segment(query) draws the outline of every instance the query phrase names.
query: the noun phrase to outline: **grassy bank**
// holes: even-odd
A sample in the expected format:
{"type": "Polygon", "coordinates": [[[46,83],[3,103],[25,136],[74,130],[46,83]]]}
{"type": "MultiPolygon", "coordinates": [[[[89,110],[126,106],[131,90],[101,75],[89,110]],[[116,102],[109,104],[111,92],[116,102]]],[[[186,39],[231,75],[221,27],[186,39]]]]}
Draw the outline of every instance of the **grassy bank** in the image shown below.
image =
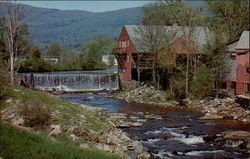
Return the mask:
{"type": "Polygon", "coordinates": [[[118,156],[109,154],[99,150],[95,150],[91,148],[83,149],[80,148],[80,144],[86,143],[94,147],[96,140],[90,137],[105,133],[110,128],[105,114],[85,108],[77,104],[75,104],[52,95],[45,92],[32,90],[18,86],[13,87],[4,92],[5,100],[1,104],[1,120],[5,120],[5,124],[1,123],[1,150],[0,157],[7,158],[26,158],[24,159],[33,158],[40,159],[38,158],[69,159],[93,159],[98,158],[102,159],[107,158],[121,158],[118,156]],[[21,118],[25,121],[19,126],[24,127],[28,127],[30,131],[24,130],[11,126],[7,123],[11,123],[13,124],[21,118]],[[48,135],[51,131],[51,125],[56,125],[60,126],[60,133],[48,135]],[[72,135],[77,137],[76,139],[72,139],[72,135]]]}
{"type": "Polygon", "coordinates": [[[118,159],[119,157],[114,155],[110,155],[106,153],[100,151],[88,149],[81,149],[77,146],[72,144],[68,144],[66,145],[60,142],[51,140],[51,137],[44,134],[40,134],[20,129],[1,122],[1,128],[0,149],[1,147],[0,156],[4,159],[46,159],[75,159],[118,159]]]}

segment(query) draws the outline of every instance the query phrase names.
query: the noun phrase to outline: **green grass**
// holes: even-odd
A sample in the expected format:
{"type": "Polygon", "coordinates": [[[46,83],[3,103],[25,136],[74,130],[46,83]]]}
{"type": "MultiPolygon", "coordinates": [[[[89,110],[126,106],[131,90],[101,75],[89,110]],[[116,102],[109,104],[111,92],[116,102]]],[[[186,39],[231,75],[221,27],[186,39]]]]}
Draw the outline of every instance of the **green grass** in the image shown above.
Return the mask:
{"type": "Polygon", "coordinates": [[[26,99],[37,101],[37,100],[45,105],[46,108],[51,112],[59,112],[56,114],[58,114],[57,118],[53,118],[53,123],[68,126],[73,126],[77,125],[77,126],[81,125],[86,129],[91,129],[96,131],[100,131],[104,129],[106,125],[107,121],[106,122],[106,117],[102,115],[95,112],[84,109],[79,105],[77,104],[73,104],[70,102],[62,99],[58,97],[53,96],[45,92],[32,90],[23,87],[17,86],[16,85],[14,89],[9,89],[9,92],[5,93],[7,94],[15,100],[19,100],[26,99]],[[82,115],[86,118],[83,120],[78,116],[82,115]]]}
{"type": "Polygon", "coordinates": [[[115,155],[111,155],[101,151],[89,149],[82,149],[72,144],[68,144],[66,145],[57,140],[58,141],[51,141],[51,137],[50,137],[45,134],[40,134],[23,130],[22,129],[13,127],[8,124],[1,122],[0,126],[1,130],[0,145],[0,156],[3,159],[120,159],[120,157],[115,155]]]}

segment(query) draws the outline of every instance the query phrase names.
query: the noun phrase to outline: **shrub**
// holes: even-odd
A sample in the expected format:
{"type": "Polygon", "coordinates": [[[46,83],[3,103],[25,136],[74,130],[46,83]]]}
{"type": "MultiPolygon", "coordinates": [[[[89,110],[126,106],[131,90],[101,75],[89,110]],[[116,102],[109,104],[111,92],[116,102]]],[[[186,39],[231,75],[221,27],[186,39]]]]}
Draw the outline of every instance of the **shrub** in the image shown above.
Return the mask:
{"type": "Polygon", "coordinates": [[[21,99],[20,103],[17,107],[17,110],[18,114],[24,118],[24,125],[33,127],[34,126],[40,126],[48,124],[50,120],[51,116],[48,110],[40,100],[31,99],[33,100],[31,100],[26,98],[22,98],[24,99],[21,99]]]}
{"type": "Polygon", "coordinates": [[[208,96],[212,94],[212,90],[213,76],[212,72],[210,68],[206,67],[206,65],[202,65],[198,67],[197,67],[194,72],[194,78],[192,82],[191,89],[190,87],[191,95],[195,98],[202,98],[208,96]]]}

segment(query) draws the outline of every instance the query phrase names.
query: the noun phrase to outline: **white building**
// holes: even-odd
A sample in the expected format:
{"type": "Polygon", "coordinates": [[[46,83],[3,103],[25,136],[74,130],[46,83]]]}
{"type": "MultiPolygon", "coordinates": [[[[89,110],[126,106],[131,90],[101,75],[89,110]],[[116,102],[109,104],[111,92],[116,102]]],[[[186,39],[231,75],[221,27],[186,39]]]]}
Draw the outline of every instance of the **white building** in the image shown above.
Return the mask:
{"type": "Polygon", "coordinates": [[[102,61],[108,65],[111,65],[111,63],[110,59],[113,59],[114,61],[114,65],[117,66],[118,64],[117,60],[114,55],[103,55],[102,57],[102,61]]]}

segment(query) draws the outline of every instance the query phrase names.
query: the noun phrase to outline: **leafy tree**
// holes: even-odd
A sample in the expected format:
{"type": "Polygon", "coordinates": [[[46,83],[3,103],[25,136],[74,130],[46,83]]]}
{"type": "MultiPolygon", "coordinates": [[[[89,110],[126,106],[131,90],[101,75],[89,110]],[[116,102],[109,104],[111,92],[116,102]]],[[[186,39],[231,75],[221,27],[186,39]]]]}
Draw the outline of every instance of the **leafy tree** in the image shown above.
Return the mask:
{"type": "Polygon", "coordinates": [[[25,59],[27,60],[21,62],[19,72],[47,72],[54,71],[54,66],[52,65],[48,62],[44,61],[41,57],[42,52],[41,51],[38,47],[33,47],[29,53],[28,59],[25,59]]]}
{"type": "Polygon", "coordinates": [[[80,58],[78,59],[82,59],[81,66],[82,64],[82,69],[102,69],[107,68],[107,65],[103,62],[102,61],[102,55],[106,55],[111,53],[116,44],[115,44],[114,40],[102,37],[96,37],[96,38],[85,45],[83,51],[80,55],[80,58]]]}
{"type": "Polygon", "coordinates": [[[62,49],[60,43],[56,42],[51,42],[53,43],[50,43],[48,48],[47,51],[47,55],[51,57],[61,57],[62,53],[62,49]]]}
{"type": "Polygon", "coordinates": [[[226,1],[222,0],[218,1],[212,0],[206,0],[209,9],[212,13],[212,15],[210,19],[210,29],[215,30],[216,30],[223,33],[223,36],[226,36],[227,41],[235,40],[236,38],[240,37],[241,33],[245,30],[246,30],[250,29],[249,24],[249,1],[247,0],[234,0],[226,1]]]}
{"type": "Polygon", "coordinates": [[[195,68],[194,73],[194,77],[195,77],[193,81],[192,82],[190,90],[191,91],[191,95],[195,98],[200,98],[208,96],[212,94],[213,75],[213,71],[204,64],[201,65],[195,68]]]}

